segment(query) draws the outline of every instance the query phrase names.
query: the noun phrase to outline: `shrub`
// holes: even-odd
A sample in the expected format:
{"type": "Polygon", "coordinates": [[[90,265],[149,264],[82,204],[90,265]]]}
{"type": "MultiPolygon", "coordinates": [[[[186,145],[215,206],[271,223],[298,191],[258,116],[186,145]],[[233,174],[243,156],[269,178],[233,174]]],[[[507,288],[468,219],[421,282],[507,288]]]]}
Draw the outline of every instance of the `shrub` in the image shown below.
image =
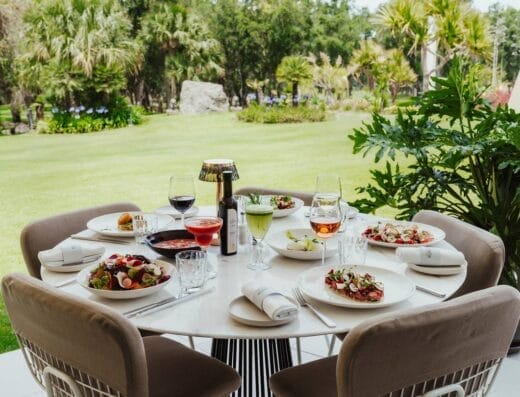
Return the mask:
{"type": "Polygon", "coordinates": [[[379,114],[374,114],[372,122],[357,130],[350,137],[354,142],[354,153],[375,151],[375,162],[386,159],[385,168],[371,170],[372,182],[355,189],[368,196],[351,203],[364,212],[373,212],[380,207],[388,206],[398,210],[397,219],[409,219],[421,209],[430,209],[450,214],[501,236],[506,248],[506,262],[502,274],[501,281],[520,289],[520,145],[520,114],[500,105],[495,111],[483,97],[484,90],[479,84],[478,65],[469,66],[455,59],[446,79],[434,78],[436,85],[435,89],[424,94],[417,103],[417,110],[409,109],[398,111],[397,117],[386,118],[379,114]],[[403,157],[407,158],[405,167],[400,161],[403,157]]]}
{"type": "Polygon", "coordinates": [[[59,133],[86,133],[100,131],[104,129],[119,128],[124,127],[130,124],[140,124],[142,121],[142,110],[137,107],[131,107],[123,97],[117,97],[113,99],[108,107],[100,106],[87,109],[83,106],[72,107],[68,109],[59,109],[55,107],[52,108],[52,118],[47,123],[40,126],[38,131],[42,133],[52,134],[59,133]]]}
{"type": "Polygon", "coordinates": [[[270,106],[251,104],[250,106],[236,114],[240,121],[271,124],[280,123],[315,122],[324,121],[326,117],[326,113],[324,105],[314,106],[309,105],[305,106],[270,106]]]}

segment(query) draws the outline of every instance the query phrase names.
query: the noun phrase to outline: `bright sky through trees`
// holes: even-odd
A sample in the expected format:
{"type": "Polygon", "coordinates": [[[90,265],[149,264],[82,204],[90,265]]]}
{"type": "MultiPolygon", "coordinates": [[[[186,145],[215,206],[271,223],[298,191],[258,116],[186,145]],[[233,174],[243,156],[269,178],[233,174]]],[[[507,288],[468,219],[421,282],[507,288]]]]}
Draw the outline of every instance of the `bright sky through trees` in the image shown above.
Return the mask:
{"type": "MultiPolygon", "coordinates": [[[[511,6],[516,8],[520,8],[520,4],[519,0],[473,0],[473,5],[478,9],[482,11],[487,11],[490,6],[496,3],[498,3],[504,6],[511,6]]],[[[386,2],[388,0],[354,0],[354,3],[359,7],[367,7],[371,11],[375,11],[379,4],[386,2]]]]}

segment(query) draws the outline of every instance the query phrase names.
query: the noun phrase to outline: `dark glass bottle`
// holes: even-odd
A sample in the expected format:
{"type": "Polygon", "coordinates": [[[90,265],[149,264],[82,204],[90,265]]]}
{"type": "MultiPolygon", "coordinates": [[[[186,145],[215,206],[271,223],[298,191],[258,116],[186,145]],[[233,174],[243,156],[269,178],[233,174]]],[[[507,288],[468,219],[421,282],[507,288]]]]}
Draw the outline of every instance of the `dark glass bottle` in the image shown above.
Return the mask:
{"type": "Polygon", "coordinates": [[[233,255],[237,253],[238,235],[238,220],[237,201],[233,198],[232,191],[232,171],[223,171],[224,192],[223,197],[219,203],[219,215],[223,220],[223,225],[220,232],[220,250],[223,255],[233,255]]]}

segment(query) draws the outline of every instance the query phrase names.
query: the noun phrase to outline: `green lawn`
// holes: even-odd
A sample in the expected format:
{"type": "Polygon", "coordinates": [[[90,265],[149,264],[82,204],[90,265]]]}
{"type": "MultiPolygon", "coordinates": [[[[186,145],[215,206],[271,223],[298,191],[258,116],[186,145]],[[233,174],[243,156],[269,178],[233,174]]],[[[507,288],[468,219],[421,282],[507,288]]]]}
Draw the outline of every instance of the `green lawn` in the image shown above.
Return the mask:
{"type": "MultiPolygon", "coordinates": [[[[172,174],[190,172],[197,176],[203,160],[209,158],[231,158],[235,160],[241,177],[233,187],[256,185],[292,189],[313,190],[316,174],[331,172],[342,176],[344,197],[355,198],[354,188],[368,181],[372,159],[352,154],[352,143],[346,137],[351,130],[370,118],[369,114],[349,112],[333,115],[328,122],[284,125],[264,125],[239,123],[233,114],[222,114],[198,116],[153,116],[143,125],[122,129],[84,135],[39,135],[34,133],[18,136],[0,136],[0,202],[2,206],[2,237],[0,241],[0,276],[13,271],[26,271],[19,247],[19,234],[24,225],[38,218],[78,208],[119,201],[133,201],[146,211],[167,204],[168,179],[172,174]]],[[[0,305],[0,352],[16,347],[13,338],[9,336],[9,327],[4,308],[0,305]]],[[[197,205],[213,204],[215,187],[212,183],[197,182],[197,205]]]]}

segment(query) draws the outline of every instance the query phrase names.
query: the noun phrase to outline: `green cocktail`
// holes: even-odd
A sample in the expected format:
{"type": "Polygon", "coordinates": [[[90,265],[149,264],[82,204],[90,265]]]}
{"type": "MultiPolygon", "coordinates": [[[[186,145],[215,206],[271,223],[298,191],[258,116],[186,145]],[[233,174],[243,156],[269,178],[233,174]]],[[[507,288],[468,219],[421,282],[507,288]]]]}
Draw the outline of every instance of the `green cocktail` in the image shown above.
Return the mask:
{"type": "Polygon", "coordinates": [[[272,222],[273,212],[272,206],[259,204],[248,204],[245,209],[248,228],[256,241],[252,263],[247,266],[253,270],[264,270],[269,268],[271,266],[263,262],[263,240],[269,229],[272,222]]]}
{"type": "Polygon", "coordinates": [[[253,237],[257,240],[262,240],[265,236],[271,224],[273,215],[273,210],[272,206],[264,205],[251,204],[246,207],[246,216],[248,227],[253,237]]]}

